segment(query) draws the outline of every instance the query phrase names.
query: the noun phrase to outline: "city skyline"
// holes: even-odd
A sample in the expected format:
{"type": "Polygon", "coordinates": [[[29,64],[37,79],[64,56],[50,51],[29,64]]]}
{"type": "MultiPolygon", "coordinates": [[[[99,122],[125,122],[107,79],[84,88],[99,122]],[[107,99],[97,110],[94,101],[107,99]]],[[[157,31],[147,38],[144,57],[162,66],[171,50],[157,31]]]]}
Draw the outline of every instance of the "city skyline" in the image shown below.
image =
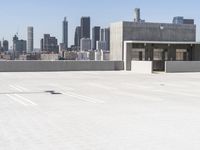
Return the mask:
{"type": "Polygon", "coordinates": [[[126,3],[122,2],[118,2],[117,5],[114,0],[103,1],[97,6],[95,1],[83,2],[79,0],[71,1],[72,0],[66,1],[60,0],[59,2],[54,0],[48,1],[48,7],[45,7],[47,2],[35,1],[30,1],[20,0],[16,2],[9,0],[5,2],[2,2],[0,8],[2,12],[6,12],[6,15],[1,15],[2,22],[1,23],[0,36],[0,40],[4,39],[9,41],[11,47],[12,43],[12,38],[14,34],[18,33],[20,39],[27,40],[27,26],[34,26],[34,47],[39,48],[40,46],[40,40],[43,36],[43,34],[50,34],[58,38],[58,42],[62,44],[62,25],[63,17],[67,16],[69,24],[69,45],[72,45],[74,42],[74,34],[76,26],[80,26],[80,18],[83,16],[90,16],[91,20],[91,31],[93,26],[100,26],[103,28],[109,27],[110,23],[125,20],[129,21],[133,20],[133,16],[134,8],[137,7],[141,8],[141,18],[146,20],[148,22],[158,22],[171,23],[174,16],[183,16],[186,18],[193,18],[197,27],[197,41],[200,41],[200,27],[199,18],[200,14],[198,11],[198,1],[194,0],[190,2],[183,3],[171,1],[163,2],[156,0],[149,2],[141,1],[137,1],[137,0],[133,2],[128,0],[126,3]],[[158,8],[155,9],[155,3],[157,4],[158,8]]]}

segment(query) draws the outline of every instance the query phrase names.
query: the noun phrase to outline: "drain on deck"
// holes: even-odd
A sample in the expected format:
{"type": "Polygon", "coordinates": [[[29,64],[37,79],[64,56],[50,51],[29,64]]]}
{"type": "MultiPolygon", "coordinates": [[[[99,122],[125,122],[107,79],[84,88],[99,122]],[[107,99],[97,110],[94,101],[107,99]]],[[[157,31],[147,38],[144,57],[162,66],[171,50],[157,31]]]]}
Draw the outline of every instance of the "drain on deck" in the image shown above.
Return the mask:
{"type": "Polygon", "coordinates": [[[63,93],[58,92],[55,92],[54,90],[49,90],[44,92],[49,93],[53,95],[58,95],[63,93]]]}

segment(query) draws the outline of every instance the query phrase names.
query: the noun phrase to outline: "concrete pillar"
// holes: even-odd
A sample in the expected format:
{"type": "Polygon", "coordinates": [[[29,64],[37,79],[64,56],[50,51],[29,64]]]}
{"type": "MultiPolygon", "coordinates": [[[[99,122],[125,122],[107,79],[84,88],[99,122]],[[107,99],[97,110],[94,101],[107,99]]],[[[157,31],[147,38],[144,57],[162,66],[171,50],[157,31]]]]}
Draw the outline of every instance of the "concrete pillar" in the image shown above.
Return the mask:
{"type": "Polygon", "coordinates": [[[173,45],[169,45],[168,48],[168,60],[171,61],[175,61],[176,59],[176,50],[173,45]]]}

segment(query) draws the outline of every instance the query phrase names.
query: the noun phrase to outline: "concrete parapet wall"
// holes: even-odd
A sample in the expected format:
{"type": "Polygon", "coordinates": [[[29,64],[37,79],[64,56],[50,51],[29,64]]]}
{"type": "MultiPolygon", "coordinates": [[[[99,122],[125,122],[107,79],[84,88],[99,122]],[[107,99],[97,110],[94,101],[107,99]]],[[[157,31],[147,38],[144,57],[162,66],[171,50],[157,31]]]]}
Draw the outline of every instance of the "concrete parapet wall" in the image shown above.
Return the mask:
{"type": "Polygon", "coordinates": [[[184,72],[200,72],[200,61],[166,61],[165,64],[165,72],[168,73],[184,72]]]}
{"type": "Polygon", "coordinates": [[[0,72],[30,72],[49,71],[106,71],[123,70],[123,61],[0,61],[0,72]]]}
{"type": "Polygon", "coordinates": [[[153,65],[152,61],[132,61],[131,64],[131,68],[132,72],[136,73],[147,74],[151,74],[153,71],[153,65]]]}

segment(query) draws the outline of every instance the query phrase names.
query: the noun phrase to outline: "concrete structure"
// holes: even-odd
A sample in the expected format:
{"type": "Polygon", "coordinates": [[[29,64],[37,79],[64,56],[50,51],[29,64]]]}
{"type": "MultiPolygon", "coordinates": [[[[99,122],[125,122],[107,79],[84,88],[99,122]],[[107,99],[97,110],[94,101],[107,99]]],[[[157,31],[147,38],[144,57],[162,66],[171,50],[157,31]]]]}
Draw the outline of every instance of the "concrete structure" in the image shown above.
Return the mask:
{"type": "Polygon", "coordinates": [[[68,46],[68,22],[65,16],[62,27],[62,35],[63,37],[62,42],[64,46],[64,49],[67,50],[68,46]]]}
{"type": "Polygon", "coordinates": [[[125,70],[131,70],[131,62],[132,60],[143,61],[153,61],[153,70],[156,71],[164,71],[165,69],[165,61],[196,61],[200,60],[200,43],[194,42],[180,42],[156,41],[125,41],[124,44],[124,50],[123,54],[124,56],[124,60],[125,70]]]}
{"type": "Polygon", "coordinates": [[[33,27],[28,27],[27,30],[27,53],[29,53],[33,52],[34,48],[34,31],[33,27]]]}
{"type": "Polygon", "coordinates": [[[0,61],[0,72],[30,72],[49,71],[106,71],[123,70],[123,62],[121,61],[0,61]]]}
{"type": "Polygon", "coordinates": [[[166,61],[165,64],[165,72],[167,73],[171,73],[186,72],[200,72],[200,61],[166,61]]]}
{"type": "Polygon", "coordinates": [[[90,38],[90,17],[82,17],[81,20],[81,38],[90,38]]]}
{"type": "Polygon", "coordinates": [[[132,61],[131,64],[131,68],[132,72],[137,73],[148,74],[152,74],[153,72],[153,65],[152,61],[132,61]]]}
{"type": "Polygon", "coordinates": [[[95,26],[94,28],[93,26],[92,33],[92,50],[96,50],[97,48],[96,42],[100,40],[100,26],[95,26]]]}
{"type": "Polygon", "coordinates": [[[111,50],[111,59],[114,60],[123,60],[123,53],[124,41],[168,41],[173,42],[171,41],[178,42],[195,42],[196,40],[196,25],[192,25],[184,24],[180,25],[176,24],[158,23],[146,23],[126,22],[117,22],[119,23],[115,23],[111,24],[111,40],[110,44],[111,50]]]}
{"type": "Polygon", "coordinates": [[[91,50],[91,39],[87,38],[82,38],[80,44],[81,44],[80,47],[81,52],[82,51],[86,51],[91,50]]]}

